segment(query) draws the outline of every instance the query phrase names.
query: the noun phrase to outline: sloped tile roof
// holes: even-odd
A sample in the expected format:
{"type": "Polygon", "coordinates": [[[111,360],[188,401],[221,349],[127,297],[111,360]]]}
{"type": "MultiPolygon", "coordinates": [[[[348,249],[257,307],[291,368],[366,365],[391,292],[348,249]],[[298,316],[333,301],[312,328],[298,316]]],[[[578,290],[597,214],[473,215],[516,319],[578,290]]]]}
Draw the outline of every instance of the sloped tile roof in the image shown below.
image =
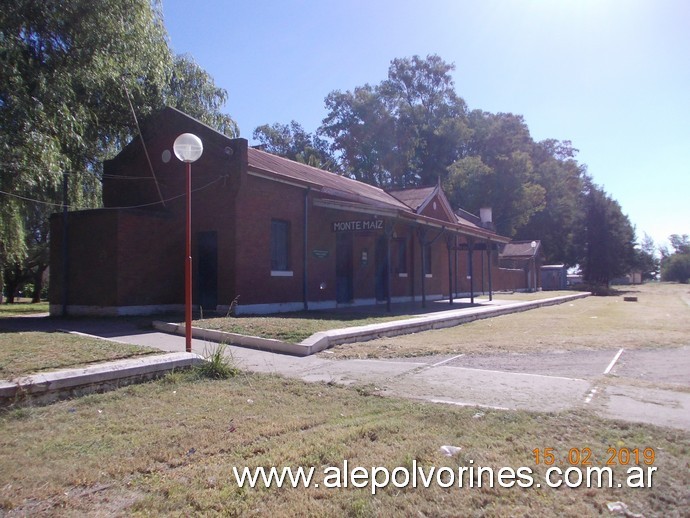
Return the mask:
{"type": "Polygon", "coordinates": [[[529,258],[534,257],[538,253],[540,246],[540,241],[536,240],[536,248],[531,246],[532,241],[515,241],[507,243],[500,254],[500,256],[505,258],[509,257],[518,258],[529,258]]]}
{"type": "Polygon", "coordinates": [[[467,226],[478,228],[483,228],[481,225],[481,221],[479,217],[466,211],[462,209],[458,209],[455,214],[457,219],[460,224],[467,226]]]}
{"type": "Polygon", "coordinates": [[[416,212],[431,195],[432,195],[436,188],[434,185],[430,187],[413,188],[402,190],[396,190],[388,191],[389,194],[409,207],[416,212]]]}
{"type": "Polygon", "coordinates": [[[354,180],[301,163],[284,158],[253,148],[248,148],[248,164],[250,169],[267,173],[274,176],[310,185],[314,188],[327,194],[356,201],[366,201],[400,210],[409,211],[409,207],[394,197],[377,187],[354,180]]]}

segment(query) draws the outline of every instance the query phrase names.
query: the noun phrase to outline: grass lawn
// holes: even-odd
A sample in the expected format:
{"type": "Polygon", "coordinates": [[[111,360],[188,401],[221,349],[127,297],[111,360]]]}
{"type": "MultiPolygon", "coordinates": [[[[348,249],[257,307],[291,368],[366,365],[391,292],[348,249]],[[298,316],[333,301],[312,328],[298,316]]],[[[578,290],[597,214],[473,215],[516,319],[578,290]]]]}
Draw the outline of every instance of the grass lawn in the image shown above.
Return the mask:
{"type": "MultiPolygon", "coordinates": [[[[44,406],[0,411],[0,515],[182,516],[199,515],[266,516],[610,516],[606,503],[623,501],[630,512],[653,516],[685,516],[690,500],[690,432],[602,419],[585,410],[555,414],[466,408],[379,397],[366,387],[344,387],[321,383],[311,384],[275,376],[242,374],[224,381],[199,380],[179,371],[157,381],[44,406]],[[345,459],[350,466],[414,469],[449,468],[457,476],[459,468],[531,468],[532,487],[490,487],[486,474],[479,488],[476,472],[471,488],[466,474],[462,486],[442,487],[434,481],[429,487],[382,487],[373,496],[371,487],[325,488],[324,470],[342,466],[345,459]],[[544,479],[547,466],[535,462],[535,448],[542,457],[553,452],[559,469],[569,468],[568,454],[591,451],[590,466],[603,468],[614,452],[623,454],[612,467],[613,487],[548,488],[544,479]],[[232,469],[271,467],[315,467],[315,480],[321,487],[297,488],[239,487],[232,469]],[[626,471],[631,465],[656,468],[651,489],[627,486],[626,471]],[[439,451],[444,444],[462,449],[448,458],[439,451]],[[644,453],[655,455],[648,467],[644,453]]],[[[688,344],[688,286],[651,285],[635,288],[639,303],[622,302],[622,297],[597,297],[394,340],[408,345],[393,353],[406,355],[414,345],[423,354],[441,347],[466,347],[473,351],[519,351],[531,348],[646,347],[688,344]],[[448,334],[475,328],[462,336],[448,334]]],[[[0,335],[0,352],[26,338],[21,350],[44,342],[44,346],[24,356],[50,358],[69,348],[85,351],[84,337],[55,333],[7,333],[0,335]]],[[[340,354],[367,344],[356,344],[334,350],[340,354]]],[[[96,341],[111,350],[118,344],[96,341]]],[[[386,351],[374,340],[372,350],[386,351]]],[[[448,470],[439,481],[449,482],[448,470]]]]}
{"type": "Polygon", "coordinates": [[[160,351],[144,347],[102,340],[64,333],[24,332],[5,332],[0,334],[0,379],[11,379],[31,373],[42,371],[69,368],[91,363],[126,358],[140,355],[160,353],[160,351]]]}
{"type": "MultiPolygon", "coordinates": [[[[519,302],[517,301],[525,301],[540,300],[567,295],[571,295],[576,292],[570,290],[562,290],[558,291],[548,291],[526,292],[495,292],[492,297],[496,299],[519,302]]],[[[475,298],[480,301],[489,301],[489,295],[480,295],[475,298]]]]}
{"type": "Polygon", "coordinates": [[[353,344],[344,344],[328,350],[329,357],[354,358],[385,358],[449,354],[476,354],[533,352],[544,350],[607,349],[621,347],[629,349],[690,345],[690,287],[686,285],[662,283],[651,283],[643,285],[626,287],[625,292],[617,296],[597,297],[593,296],[554,306],[477,321],[451,328],[353,344]],[[624,296],[638,296],[638,302],[624,302],[624,296]]]}
{"type": "MultiPolygon", "coordinates": [[[[394,305],[391,313],[385,312],[383,305],[373,308],[351,308],[347,310],[296,312],[267,316],[218,317],[195,320],[194,326],[234,333],[276,339],[291,343],[298,343],[320,331],[367,325],[417,317],[421,314],[446,309],[456,309],[460,306],[430,303],[425,311],[420,306],[413,310],[407,305],[394,305]]],[[[561,291],[557,292],[545,292],[525,293],[513,292],[496,294],[493,298],[514,301],[538,300],[574,293],[571,291],[561,291]]],[[[483,296],[477,295],[477,301],[488,300],[488,295],[483,296]]]]}
{"type": "MultiPolygon", "coordinates": [[[[162,380],[38,408],[15,409],[0,415],[0,515],[176,516],[207,515],[258,516],[608,516],[607,502],[624,501],[630,512],[653,516],[683,516],[687,512],[690,495],[690,434],[680,431],[600,419],[583,411],[555,415],[460,408],[378,397],[363,389],[314,384],[261,375],[241,375],[227,381],[191,381],[178,372],[162,380]],[[346,458],[350,467],[429,468],[492,467],[532,468],[534,487],[490,488],[485,474],[483,487],[451,487],[385,488],[372,495],[371,487],[277,489],[238,487],[232,468],[316,466],[315,480],[322,483],[327,466],[341,467],[346,458]],[[548,488],[543,479],[546,467],[536,464],[533,449],[553,448],[559,462],[572,450],[591,449],[591,465],[602,468],[611,455],[607,450],[654,448],[654,468],[652,489],[630,488],[625,485],[627,464],[613,466],[613,488],[548,488]],[[462,448],[450,458],[442,455],[438,449],[445,444],[462,448]]],[[[636,463],[646,469],[643,458],[636,463]]]]}
{"type": "Polygon", "coordinates": [[[26,315],[40,313],[47,313],[49,310],[49,303],[47,302],[32,303],[27,300],[26,301],[22,301],[11,304],[5,304],[7,303],[0,304],[0,317],[4,317],[26,315]]]}
{"type": "Polygon", "coordinates": [[[308,312],[288,313],[278,316],[247,316],[210,318],[194,321],[193,325],[209,329],[214,329],[232,333],[276,339],[291,343],[298,343],[318,332],[333,329],[358,326],[416,317],[416,314],[387,315],[383,316],[377,315],[373,316],[363,313],[346,313],[324,312],[308,312]]]}

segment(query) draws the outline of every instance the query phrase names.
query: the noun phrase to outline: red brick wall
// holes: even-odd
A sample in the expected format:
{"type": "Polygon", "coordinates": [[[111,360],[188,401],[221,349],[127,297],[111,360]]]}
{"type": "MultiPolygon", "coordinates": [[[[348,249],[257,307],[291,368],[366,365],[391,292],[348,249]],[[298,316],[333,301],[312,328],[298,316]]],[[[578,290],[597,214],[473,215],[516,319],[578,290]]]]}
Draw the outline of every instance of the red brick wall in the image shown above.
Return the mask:
{"type": "Polygon", "coordinates": [[[118,267],[117,306],[141,305],[182,304],[184,300],[184,260],[183,231],[169,213],[137,213],[122,211],[119,213],[117,237],[118,247],[117,259],[118,267]]]}
{"type": "MultiPolygon", "coordinates": [[[[68,290],[68,305],[81,305],[103,307],[183,303],[184,250],[181,245],[183,237],[175,221],[169,214],[139,211],[109,210],[71,212],[68,216],[69,231],[68,242],[69,263],[68,290]]],[[[51,221],[51,277],[49,299],[52,304],[62,304],[62,215],[54,215],[51,221]]]]}
{"type": "MultiPolygon", "coordinates": [[[[117,304],[117,279],[118,273],[117,250],[117,240],[112,238],[117,235],[117,213],[102,211],[85,211],[68,214],[68,304],[104,306],[113,306],[117,304]]],[[[51,304],[62,304],[63,289],[62,285],[63,277],[62,246],[63,242],[63,221],[61,213],[51,217],[51,231],[50,254],[51,261],[50,274],[49,299],[51,304]]]]}
{"type": "Polygon", "coordinates": [[[236,240],[234,248],[237,275],[236,282],[236,295],[240,295],[239,304],[248,304],[298,302],[302,300],[303,229],[304,189],[275,182],[249,175],[237,198],[235,215],[231,224],[236,224],[236,240]],[[271,276],[270,245],[271,223],[272,219],[287,220],[290,225],[290,246],[289,267],[294,276],[271,276]]]}
{"type": "MultiPolygon", "coordinates": [[[[299,302],[303,301],[304,219],[304,188],[247,174],[247,140],[237,139],[232,141],[172,111],[166,111],[156,127],[145,130],[151,166],[143,155],[141,142],[135,140],[115,159],[105,163],[104,202],[108,209],[146,205],[136,210],[97,210],[70,214],[70,304],[101,306],[179,304],[184,303],[185,166],[172,155],[172,143],[179,133],[191,131],[203,136],[204,154],[192,167],[192,254],[196,255],[198,248],[197,237],[200,232],[216,231],[218,242],[218,305],[227,306],[238,294],[242,305],[299,302]],[[293,276],[272,276],[270,261],[270,229],[273,218],[290,221],[290,266],[293,276]],[[151,167],[156,175],[160,195],[151,174],[151,167]]],[[[319,192],[309,191],[307,261],[309,302],[335,301],[336,297],[336,233],[331,225],[336,221],[375,219],[372,215],[323,208],[313,203],[319,192]],[[319,250],[324,257],[313,254],[319,250]]],[[[374,299],[376,295],[376,243],[384,231],[380,229],[353,233],[354,299],[374,299]],[[364,265],[360,259],[365,249],[369,260],[364,265]]],[[[394,226],[396,237],[407,237],[407,277],[399,277],[394,270],[390,276],[392,297],[422,297],[422,267],[420,242],[415,228],[398,221],[394,226]]],[[[431,277],[423,278],[427,296],[449,295],[447,236],[440,236],[432,246],[431,277]]],[[[61,217],[53,217],[52,226],[50,300],[59,305],[61,296],[61,217]]],[[[501,271],[493,264],[493,285],[496,290],[523,287],[526,282],[519,272],[501,271]]],[[[467,277],[467,251],[458,252],[458,291],[470,291],[467,277]]],[[[481,290],[481,252],[474,252],[474,291],[481,290]]],[[[425,212],[439,218],[446,218],[438,200],[436,212],[431,204],[425,212]]],[[[433,239],[442,229],[427,230],[427,240],[433,239]]],[[[390,255],[395,266],[397,252],[393,248],[390,255]]],[[[197,264],[193,261],[197,287],[197,264]]],[[[451,262],[455,264],[455,253],[451,251],[451,262]]]]}

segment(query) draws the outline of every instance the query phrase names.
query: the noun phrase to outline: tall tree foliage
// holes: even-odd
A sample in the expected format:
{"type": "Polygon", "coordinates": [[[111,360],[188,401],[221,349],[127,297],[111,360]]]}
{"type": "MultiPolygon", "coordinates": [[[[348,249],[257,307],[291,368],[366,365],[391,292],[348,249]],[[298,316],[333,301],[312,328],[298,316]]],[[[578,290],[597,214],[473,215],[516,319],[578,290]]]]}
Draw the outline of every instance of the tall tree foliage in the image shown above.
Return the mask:
{"type": "Polygon", "coordinates": [[[609,286],[611,280],[629,272],[635,264],[635,234],[634,229],[628,218],[623,212],[619,204],[614,200],[602,189],[594,184],[588,179],[584,201],[584,211],[582,218],[581,230],[578,236],[581,254],[579,263],[582,267],[585,281],[596,284],[609,286]]]}
{"type": "Polygon", "coordinates": [[[640,271],[642,275],[642,280],[650,280],[657,279],[660,272],[660,260],[656,254],[657,250],[656,245],[651,237],[645,233],[635,250],[635,262],[634,267],[640,271]]]}
{"type": "Polygon", "coordinates": [[[466,104],[454,91],[454,84],[450,74],[454,67],[434,54],[424,59],[418,56],[393,60],[388,72],[388,78],[376,86],[366,85],[347,92],[335,91],[328,95],[325,102],[328,113],[320,129],[322,134],[332,139],[334,152],[340,157],[342,170],[351,177],[386,188],[401,188],[433,184],[441,177],[445,178],[446,168],[459,157],[460,149],[458,145],[469,133],[466,121],[466,104]]]}
{"type": "Polygon", "coordinates": [[[469,126],[473,133],[465,145],[465,156],[448,167],[449,176],[446,186],[454,203],[476,213],[481,206],[489,205],[493,207],[495,225],[499,232],[511,236],[533,216],[544,208],[545,190],[537,181],[531,154],[533,146],[531,137],[522,117],[511,114],[492,114],[476,110],[469,115],[469,126]]]}
{"type": "Polygon", "coordinates": [[[315,167],[332,171],[336,168],[336,163],[329,151],[327,142],[318,136],[306,132],[300,124],[293,120],[289,125],[277,123],[263,125],[256,128],[253,133],[253,138],[260,142],[260,146],[264,151],[315,167]]]}
{"type": "Polygon", "coordinates": [[[516,239],[533,239],[536,235],[541,240],[546,261],[550,263],[564,263],[572,266],[578,262],[578,255],[574,240],[575,234],[578,228],[584,185],[583,179],[586,174],[586,168],[575,160],[576,151],[568,140],[563,142],[551,139],[535,143],[530,154],[533,167],[533,181],[544,189],[543,208],[533,213],[527,223],[519,227],[515,235],[516,239]]]}
{"type": "Polygon", "coordinates": [[[661,268],[662,281],[673,281],[683,283],[690,283],[690,237],[686,234],[673,234],[669,237],[669,241],[673,250],[671,254],[665,247],[662,251],[661,268]]]}
{"type": "MultiPolygon", "coordinates": [[[[388,189],[406,188],[435,184],[440,177],[452,205],[476,212],[481,206],[492,205],[495,225],[500,233],[520,239],[542,239],[546,261],[583,265],[591,281],[607,282],[641,260],[642,251],[634,252],[634,230],[618,204],[600,188],[592,184],[585,166],[575,159],[577,152],[568,141],[546,140],[535,143],[522,116],[509,113],[492,113],[480,110],[468,111],[465,102],[457,95],[451,74],[455,67],[435,55],[392,60],[386,79],[375,85],[366,84],[349,91],[333,91],[325,99],[327,115],[317,133],[329,139],[341,173],[361,181],[388,189]]],[[[299,134],[277,126],[262,126],[254,136],[265,143],[285,140],[290,145],[272,147],[273,151],[288,157],[293,147],[301,148],[299,134]]]]}
{"type": "Polygon", "coordinates": [[[187,109],[208,123],[218,125],[227,133],[236,133],[233,121],[219,112],[226,93],[215,87],[211,79],[188,58],[173,58],[168,45],[159,0],[17,0],[6,4],[0,12],[0,192],[0,272],[21,270],[36,236],[32,235],[37,209],[28,199],[44,202],[44,214],[58,209],[63,200],[62,179],[68,178],[67,204],[71,207],[97,206],[99,202],[101,162],[133,135],[135,125],[132,110],[141,118],[167,103],[187,109]]]}
{"type": "Polygon", "coordinates": [[[239,135],[239,127],[231,117],[221,111],[228,98],[227,91],[215,85],[213,78],[202,68],[195,61],[191,55],[178,55],[173,59],[172,70],[168,84],[164,91],[164,99],[166,104],[180,110],[230,137],[235,137],[239,135]]]}

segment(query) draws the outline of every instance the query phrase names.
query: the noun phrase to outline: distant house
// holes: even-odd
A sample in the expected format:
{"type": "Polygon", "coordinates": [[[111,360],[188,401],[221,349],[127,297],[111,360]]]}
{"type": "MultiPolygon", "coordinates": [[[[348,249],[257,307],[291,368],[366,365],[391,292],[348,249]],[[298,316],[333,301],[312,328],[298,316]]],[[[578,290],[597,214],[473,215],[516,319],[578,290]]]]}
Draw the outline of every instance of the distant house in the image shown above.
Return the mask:
{"type": "Polygon", "coordinates": [[[525,280],[525,285],[528,291],[537,291],[541,285],[541,281],[539,273],[542,261],[542,252],[541,243],[538,239],[531,241],[513,241],[503,246],[500,252],[500,265],[504,268],[509,268],[518,269],[524,272],[525,280]]]}
{"type": "Polygon", "coordinates": [[[552,265],[542,265],[540,269],[541,283],[542,290],[548,291],[551,290],[562,290],[568,288],[568,282],[567,267],[563,264],[556,264],[552,265]]]}
{"type": "Polygon", "coordinates": [[[611,280],[610,284],[615,285],[621,285],[642,284],[642,271],[632,271],[627,274],[621,277],[616,278],[611,280]]]}
{"type": "Polygon", "coordinates": [[[452,298],[476,290],[476,279],[486,274],[493,289],[527,289],[531,284],[521,271],[499,269],[498,250],[512,249],[509,238],[497,234],[487,221],[453,210],[440,185],[391,192],[252,148],[245,139],[230,139],[177,110],[168,107],[143,123],[141,138],[134,139],[113,159],[104,163],[103,208],[68,213],[66,237],[61,213],[52,216],[50,305],[52,313],[89,314],[136,314],[181,309],[184,301],[185,165],[172,156],[172,145],[178,134],[195,133],[205,146],[201,158],[192,165],[193,304],[212,310],[226,311],[238,296],[237,313],[261,313],[345,306],[452,298]]]}

